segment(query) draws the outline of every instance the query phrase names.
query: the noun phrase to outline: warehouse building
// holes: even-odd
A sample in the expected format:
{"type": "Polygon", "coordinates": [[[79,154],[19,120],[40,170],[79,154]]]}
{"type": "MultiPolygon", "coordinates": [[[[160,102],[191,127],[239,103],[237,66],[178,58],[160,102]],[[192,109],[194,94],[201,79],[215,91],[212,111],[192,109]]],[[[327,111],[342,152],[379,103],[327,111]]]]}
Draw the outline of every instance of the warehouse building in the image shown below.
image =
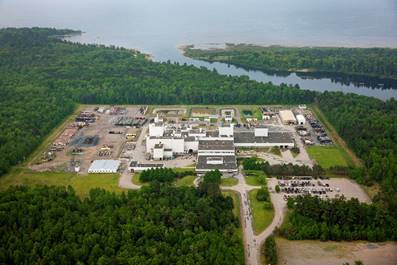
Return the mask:
{"type": "Polygon", "coordinates": [[[234,174],[238,172],[238,168],[235,153],[235,148],[233,140],[219,140],[208,139],[204,140],[199,140],[198,158],[197,156],[196,172],[199,174],[204,174],[209,171],[217,169],[224,174],[234,174]]]}
{"type": "Polygon", "coordinates": [[[88,173],[117,173],[118,170],[120,166],[120,161],[118,160],[94,160],[88,170],[88,173]]]}
{"type": "Polygon", "coordinates": [[[263,127],[254,128],[254,130],[250,129],[245,129],[239,130],[234,133],[234,143],[235,147],[256,148],[266,147],[270,147],[291,148],[295,146],[295,142],[291,133],[283,130],[277,127],[265,127],[261,126],[263,127]]]}

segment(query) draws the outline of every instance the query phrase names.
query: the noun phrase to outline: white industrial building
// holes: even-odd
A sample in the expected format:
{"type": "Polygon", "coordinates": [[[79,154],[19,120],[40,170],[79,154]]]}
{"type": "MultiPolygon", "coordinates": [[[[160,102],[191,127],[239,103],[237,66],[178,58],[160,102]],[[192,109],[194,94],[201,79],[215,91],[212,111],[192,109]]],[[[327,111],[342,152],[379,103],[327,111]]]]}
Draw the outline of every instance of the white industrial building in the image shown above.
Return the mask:
{"type": "Polygon", "coordinates": [[[300,125],[304,125],[306,124],[306,120],[304,116],[301,114],[297,114],[296,116],[297,124],[300,125]]]}
{"type": "Polygon", "coordinates": [[[90,166],[88,170],[88,173],[117,173],[118,170],[120,166],[120,161],[118,160],[94,160],[90,166]]]}
{"type": "Polygon", "coordinates": [[[296,124],[297,121],[296,120],[295,116],[291,110],[280,110],[279,115],[282,122],[282,123],[287,125],[292,124],[296,124]]]}
{"type": "MultiPolygon", "coordinates": [[[[245,147],[249,148],[268,147],[293,148],[295,145],[291,132],[285,131],[282,128],[274,126],[258,126],[255,128],[239,128],[235,129],[233,124],[222,125],[218,127],[218,131],[206,131],[202,129],[194,129],[188,124],[166,124],[156,118],[155,121],[149,125],[149,133],[146,138],[146,152],[150,155],[153,160],[157,160],[172,159],[179,155],[189,153],[197,153],[196,171],[200,174],[216,169],[226,174],[235,174],[238,170],[235,151],[235,147],[245,147]]],[[[136,171],[144,166],[139,167],[137,165],[129,168],[136,171]]]]}

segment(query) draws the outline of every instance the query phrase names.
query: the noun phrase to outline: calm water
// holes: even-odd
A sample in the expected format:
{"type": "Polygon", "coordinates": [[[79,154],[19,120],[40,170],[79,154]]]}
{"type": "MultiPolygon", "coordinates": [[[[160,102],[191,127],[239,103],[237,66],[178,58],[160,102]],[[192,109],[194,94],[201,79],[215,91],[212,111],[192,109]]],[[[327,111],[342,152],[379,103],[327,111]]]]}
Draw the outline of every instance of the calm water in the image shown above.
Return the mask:
{"type": "Polygon", "coordinates": [[[74,38],[75,41],[94,43],[110,44],[138,49],[153,55],[155,60],[163,61],[168,60],[215,68],[222,74],[247,75],[253,79],[266,82],[296,84],[303,88],[321,91],[328,90],[339,90],[373,96],[383,99],[393,97],[397,98],[397,89],[373,89],[358,85],[337,83],[328,78],[318,79],[302,79],[294,73],[286,77],[274,76],[255,71],[248,71],[218,63],[211,64],[192,60],[181,55],[177,47],[184,44],[232,43],[243,43],[324,46],[352,46],[369,47],[378,46],[397,47],[397,0],[232,0],[96,0],[0,0],[0,27],[42,26],[51,27],[80,29],[87,33],[74,38]]]}

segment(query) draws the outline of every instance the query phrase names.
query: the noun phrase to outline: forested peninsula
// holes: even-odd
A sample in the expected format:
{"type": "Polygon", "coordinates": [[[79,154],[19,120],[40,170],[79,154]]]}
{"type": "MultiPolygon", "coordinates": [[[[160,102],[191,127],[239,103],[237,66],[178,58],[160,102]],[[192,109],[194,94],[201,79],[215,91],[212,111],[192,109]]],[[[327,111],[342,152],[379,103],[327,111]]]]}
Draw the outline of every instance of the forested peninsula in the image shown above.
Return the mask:
{"type": "MultiPolygon", "coordinates": [[[[43,140],[47,134],[73,112],[78,104],[301,104],[306,103],[320,109],[350,147],[363,161],[363,166],[348,169],[351,177],[364,184],[379,183],[382,190],[374,199],[375,203],[397,219],[397,101],[393,99],[385,101],[358,95],[333,92],[320,93],[285,85],[277,86],[270,83],[265,84],[250,80],[246,77],[236,77],[219,75],[216,71],[168,62],[159,63],[148,60],[145,55],[137,51],[117,47],[72,43],[52,36],[66,35],[69,31],[59,31],[52,29],[26,28],[10,28],[0,30],[0,153],[0,175],[7,173],[11,167],[25,161],[29,155],[43,140]]],[[[377,58],[371,59],[368,54],[357,54],[357,60],[365,60],[377,67],[364,71],[395,78],[396,74],[393,64],[385,68],[378,67],[377,58]]],[[[395,60],[394,50],[385,49],[384,61],[395,60]]]]}
{"type": "Polygon", "coordinates": [[[325,73],[367,76],[392,79],[397,80],[397,49],[389,48],[354,48],[332,47],[293,47],[271,46],[260,46],[245,44],[226,44],[225,49],[195,49],[193,45],[184,47],[184,55],[196,59],[212,62],[222,62],[234,65],[248,69],[260,70],[266,72],[279,72],[325,73]]]}

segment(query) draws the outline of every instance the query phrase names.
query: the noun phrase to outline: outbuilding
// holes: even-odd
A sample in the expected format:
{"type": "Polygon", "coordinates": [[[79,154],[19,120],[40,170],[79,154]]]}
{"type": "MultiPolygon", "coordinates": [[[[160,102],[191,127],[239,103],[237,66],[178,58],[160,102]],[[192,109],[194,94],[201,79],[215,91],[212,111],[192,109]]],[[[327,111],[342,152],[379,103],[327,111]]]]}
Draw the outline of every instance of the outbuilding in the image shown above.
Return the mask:
{"type": "Polygon", "coordinates": [[[279,115],[282,122],[282,123],[287,125],[290,124],[296,124],[296,119],[292,111],[290,110],[280,110],[279,115]]]}

